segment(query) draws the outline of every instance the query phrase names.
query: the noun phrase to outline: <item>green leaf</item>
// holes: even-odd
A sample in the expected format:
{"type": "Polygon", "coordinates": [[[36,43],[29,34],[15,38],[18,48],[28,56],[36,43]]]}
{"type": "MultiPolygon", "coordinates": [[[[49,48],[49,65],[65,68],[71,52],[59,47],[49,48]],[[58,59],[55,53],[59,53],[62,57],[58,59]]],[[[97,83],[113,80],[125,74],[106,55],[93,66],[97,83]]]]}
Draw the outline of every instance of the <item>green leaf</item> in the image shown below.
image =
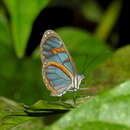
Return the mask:
{"type": "Polygon", "coordinates": [[[82,11],[85,17],[89,20],[95,22],[100,22],[101,17],[103,13],[103,11],[100,6],[98,2],[99,1],[90,0],[84,1],[84,4],[82,6],[82,11]]]}
{"type": "Polygon", "coordinates": [[[125,81],[126,80],[130,80],[130,59],[129,61],[130,53],[130,45],[126,46],[117,50],[112,56],[103,63],[101,65],[97,66],[95,70],[90,74],[90,77],[88,77],[89,82],[88,86],[92,88],[96,88],[91,92],[96,91],[93,93],[95,93],[115,87],[115,85],[119,84],[125,81]]]}
{"type": "Polygon", "coordinates": [[[73,108],[69,104],[59,103],[49,103],[41,100],[37,102],[33,105],[30,107],[23,107],[23,104],[19,104],[9,99],[2,97],[0,97],[0,130],[5,129],[10,129],[12,128],[13,130],[26,129],[24,130],[28,129],[35,130],[35,129],[40,130],[38,129],[44,128],[44,124],[48,119],[48,124],[50,121],[50,124],[53,120],[57,120],[57,118],[61,117],[61,115],[73,108]],[[50,115],[55,119],[49,119],[48,116],[50,115]],[[41,118],[41,117],[45,117],[46,118],[41,118]]]}
{"type": "Polygon", "coordinates": [[[6,98],[2,97],[0,97],[0,118],[2,118],[2,117],[10,115],[17,112],[23,112],[23,108],[15,102],[6,98]]]}
{"type": "Polygon", "coordinates": [[[8,46],[12,44],[12,40],[10,35],[9,24],[5,16],[4,17],[4,13],[2,9],[0,11],[0,44],[2,44],[2,46],[8,46]]]}
{"type": "Polygon", "coordinates": [[[55,31],[61,36],[65,43],[67,47],[70,51],[70,52],[74,53],[83,54],[89,53],[90,54],[94,54],[92,53],[96,54],[102,50],[104,50],[110,48],[104,43],[97,40],[92,37],[92,35],[85,31],[77,28],[65,27],[64,28],[60,28],[55,31]],[[93,47],[94,45],[94,49],[93,47]]]}
{"type": "Polygon", "coordinates": [[[38,101],[29,108],[38,109],[57,109],[64,110],[68,110],[74,107],[70,104],[65,103],[61,102],[49,102],[41,100],[38,101]]]}
{"type": "Polygon", "coordinates": [[[1,44],[0,49],[1,49],[0,54],[0,60],[2,61],[0,64],[1,71],[0,72],[0,95],[3,96],[7,97],[16,101],[23,102],[27,104],[31,104],[39,99],[41,99],[44,97],[47,97],[48,92],[47,94],[46,92],[48,91],[45,87],[42,81],[41,70],[41,65],[40,58],[38,59],[27,58],[21,59],[16,58],[16,57],[12,48],[6,44],[1,44]],[[44,95],[45,93],[45,96],[44,95]]]}
{"type": "Polygon", "coordinates": [[[35,129],[39,130],[44,128],[43,122],[42,122],[41,118],[37,118],[37,119],[33,117],[29,117],[25,115],[27,114],[23,112],[23,107],[15,102],[11,100],[7,99],[3,97],[0,97],[0,130],[22,130],[22,129],[26,130],[30,129],[33,130],[37,130],[35,129]]]}
{"type": "Polygon", "coordinates": [[[42,98],[47,96],[48,93],[45,93],[48,91],[44,85],[42,79],[41,72],[41,68],[40,61],[38,60],[29,59],[19,60],[14,57],[15,56],[10,53],[10,55],[8,54],[4,55],[4,57],[3,58],[1,54],[0,56],[1,60],[5,61],[1,63],[0,66],[2,70],[1,69],[0,76],[0,84],[1,82],[0,89],[0,95],[8,97],[17,101],[22,102],[29,104],[31,104],[39,99],[43,99],[42,98]]]}
{"type": "Polygon", "coordinates": [[[8,9],[9,13],[11,17],[11,29],[13,37],[14,42],[14,46],[16,53],[18,57],[23,57],[26,47],[29,36],[31,32],[32,26],[35,19],[39,13],[47,4],[49,0],[4,0],[3,2],[5,3],[8,9]]]}
{"type": "Polygon", "coordinates": [[[113,1],[112,1],[110,5],[109,6],[109,7],[104,14],[101,21],[95,31],[95,37],[101,40],[106,40],[110,34],[112,29],[113,29],[114,26],[120,14],[120,12],[122,5],[122,0],[115,0],[113,1]]]}
{"type": "MultiPolygon", "coordinates": [[[[59,120],[46,129],[51,129],[55,130],[60,129],[81,129],[98,130],[108,128],[106,129],[117,130],[129,130],[130,128],[130,108],[129,110],[130,103],[130,99],[129,101],[130,95],[130,81],[126,81],[128,82],[123,83],[110,91],[103,93],[88,100],[83,104],[82,104],[75,109],[71,111],[64,116],[59,120]]],[[[48,119],[48,122],[57,117],[51,116],[51,118],[45,119],[37,117],[38,118],[23,116],[7,116],[10,112],[10,114],[13,114],[17,112],[17,114],[22,111],[23,111],[22,107],[16,103],[10,100],[9,100],[2,97],[0,99],[0,112],[1,110],[0,117],[0,129],[9,129],[11,128],[15,130],[24,129],[35,129],[39,130],[44,128],[45,123],[48,119]]],[[[38,103],[41,107],[41,103],[44,107],[44,102],[41,102],[41,101],[33,105],[38,108],[38,103]]],[[[25,115],[24,113],[21,114],[25,115]]]]}
{"type": "Polygon", "coordinates": [[[82,104],[77,108],[68,113],[62,118],[51,126],[52,127],[47,128],[47,130],[56,130],[60,129],[64,130],[69,129],[80,129],[99,130],[107,128],[107,129],[114,130],[116,129],[121,130],[126,130],[130,129],[130,107],[129,109],[130,103],[130,81],[126,81],[128,82],[123,83],[110,91],[109,91],[98,96],[92,98],[87,101],[83,104],[82,104]]]}

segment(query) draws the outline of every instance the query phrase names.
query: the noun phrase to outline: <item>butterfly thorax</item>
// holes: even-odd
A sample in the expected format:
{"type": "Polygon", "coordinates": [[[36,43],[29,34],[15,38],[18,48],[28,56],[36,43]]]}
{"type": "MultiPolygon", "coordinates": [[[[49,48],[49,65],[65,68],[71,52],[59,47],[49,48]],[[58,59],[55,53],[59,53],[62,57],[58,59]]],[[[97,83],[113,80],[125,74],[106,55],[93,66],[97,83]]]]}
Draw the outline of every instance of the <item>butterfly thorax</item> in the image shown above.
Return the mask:
{"type": "Polygon", "coordinates": [[[75,74],[74,78],[72,78],[72,89],[75,91],[77,91],[79,88],[81,82],[84,78],[84,75],[81,75],[75,74]]]}

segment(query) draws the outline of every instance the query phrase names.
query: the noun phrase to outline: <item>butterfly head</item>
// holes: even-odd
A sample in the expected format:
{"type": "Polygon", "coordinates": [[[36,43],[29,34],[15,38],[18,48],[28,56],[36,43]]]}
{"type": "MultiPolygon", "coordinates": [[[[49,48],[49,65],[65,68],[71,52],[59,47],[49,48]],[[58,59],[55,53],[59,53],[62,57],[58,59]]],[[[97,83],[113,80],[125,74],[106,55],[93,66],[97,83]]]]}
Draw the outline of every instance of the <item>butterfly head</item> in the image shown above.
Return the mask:
{"type": "Polygon", "coordinates": [[[73,80],[72,86],[74,87],[71,87],[75,89],[76,92],[78,90],[81,83],[81,81],[86,77],[83,75],[75,75],[74,79],[73,80]]]}
{"type": "Polygon", "coordinates": [[[80,85],[82,80],[86,77],[82,74],[83,75],[78,75],[78,89],[80,85]]]}

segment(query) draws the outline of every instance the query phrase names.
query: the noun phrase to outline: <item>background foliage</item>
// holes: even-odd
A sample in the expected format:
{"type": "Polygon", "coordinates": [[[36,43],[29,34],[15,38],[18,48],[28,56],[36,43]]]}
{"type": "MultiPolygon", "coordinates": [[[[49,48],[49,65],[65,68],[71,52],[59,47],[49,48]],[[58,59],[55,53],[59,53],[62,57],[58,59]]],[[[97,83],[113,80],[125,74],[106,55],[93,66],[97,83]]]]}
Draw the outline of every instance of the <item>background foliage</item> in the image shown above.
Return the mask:
{"type": "Polygon", "coordinates": [[[31,0],[2,0],[0,3],[0,67],[1,68],[0,75],[0,129],[25,129],[35,129],[39,130],[44,128],[47,129],[81,129],[98,130],[106,128],[112,130],[118,129],[125,130],[130,129],[130,111],[129,107],[130,103],[129,99],[130,93],[129,94],[130,84],[130,64],[129,60],[130,54],[130,45],[124,46],[125,43],[120,46],[120,35],[117,26],[118,20],[121,14],[121,10],[124,2],[115,0],[111,1],[105,9],[96,0],[86,0],[78,1],[74,0],[69,3],[63,0],[61,1],[57,0],[53,1],[49,0],[39,0],[35,1],[31,0]],[[40,40],[43,34],[46,29],[53,29],[61,36],[65,43],[74,60],[79,73],[85,73],[86,77],[85,81],[81,85],[81,87],[88,87],[88,90],[80,91],[77,92],[77,107],[73,109],[72,97],[72,93],[65,94],[62,98],[62,102],[56,97],[51,97],[49,92],[43,84],[41,74],[41,69],[42,65],[40,60],[39,47],[40,40]],[[27,104],[31,106],[31,109],[25,108],[24,109],[23,104],[27,104]],[[65,105],[63,102],[70,103],[65,105]],[[121,49],[117,48],[123,46],[121,49]],[[49,111],[45,111],[46,108],[49,111]]]}

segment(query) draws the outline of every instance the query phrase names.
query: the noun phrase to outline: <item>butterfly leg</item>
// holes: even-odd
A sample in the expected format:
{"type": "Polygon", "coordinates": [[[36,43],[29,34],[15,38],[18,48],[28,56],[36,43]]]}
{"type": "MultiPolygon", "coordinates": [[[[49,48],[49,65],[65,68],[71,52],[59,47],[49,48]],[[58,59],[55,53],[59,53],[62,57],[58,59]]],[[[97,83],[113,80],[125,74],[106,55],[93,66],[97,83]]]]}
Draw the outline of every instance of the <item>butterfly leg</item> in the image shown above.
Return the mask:
{"type": "Polygon", "coordinates": [[[76,100],[77,94],[74,88],[73,90],[73,101],[74,107],[76,104],[76,100]]]}

